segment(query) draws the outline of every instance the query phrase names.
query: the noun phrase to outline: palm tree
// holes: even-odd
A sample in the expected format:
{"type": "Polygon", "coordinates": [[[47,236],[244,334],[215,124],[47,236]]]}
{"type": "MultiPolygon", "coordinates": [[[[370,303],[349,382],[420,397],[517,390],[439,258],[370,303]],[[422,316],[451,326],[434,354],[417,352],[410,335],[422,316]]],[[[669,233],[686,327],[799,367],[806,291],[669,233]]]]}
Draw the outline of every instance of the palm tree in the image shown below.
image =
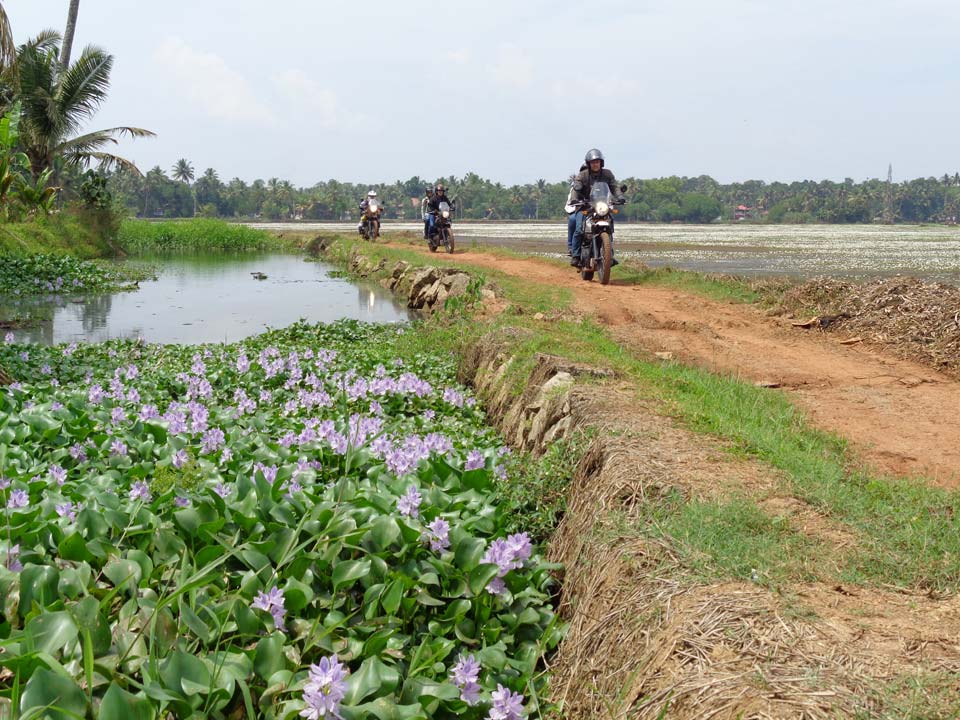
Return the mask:
{"type": "MultiPolygon", "coordinates": [[[[185,159],[180,158],[174,166],[172,175],[174,179],[189,185],[193,181],[195,176],[193,167],[191,163],[185,159]]],[[[197,200],[195,191],[193,191],[193,216],[196,217],[197,209],[197,200]]]]}
{"type": "Polygon", "coordinates": [[[1,114],[12,101],[15,94],[17,83],[17,75],[16,68],[17,52],[8,18],[2,4],[0,4],[0,112],[1,114]]]}
{"type": "Polygon", "coordinates": [[[77,19],[79,0],[70,0],[68,15],[60,57],[60,65],[66,69],[69,65],[77,19]]]}
{"type": "Polygon", "coordinates": [[[35,178],[53,165],[54,158],[60,156],[69,165],[86,165],[95,160],[103,167],[121,166],[140,174],[133,162],[104,151],[104,146],[118,143],[118,138],[124,135],[135,137],[152,137],[155,133],[141,128],[122,126],[77,135],[84,122],[92,117],[106,98],[114,58],[99,47],[87,46],[77,61],[67,67],[61,67],[58,58],[60,37],[55,31],[45,31],[19,48],[17,57],[23,116],[21,123],[21,141],[31,164],[31,172],[35,178]]]}

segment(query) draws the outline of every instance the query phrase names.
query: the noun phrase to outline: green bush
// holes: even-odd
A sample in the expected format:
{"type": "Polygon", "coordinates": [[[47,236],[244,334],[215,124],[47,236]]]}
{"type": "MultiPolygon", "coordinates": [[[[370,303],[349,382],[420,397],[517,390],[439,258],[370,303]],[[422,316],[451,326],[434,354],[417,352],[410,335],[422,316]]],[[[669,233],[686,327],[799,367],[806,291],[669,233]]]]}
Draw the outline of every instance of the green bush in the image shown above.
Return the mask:
{"type": "Polygon", "coordinates": [[[219,220],[199,218],[180,222],[154,222],[139,220],[127,220],[122,223],[119,235],[120,245],[128,252],[181,251],[246,251],[275,249],[287,247],[281,240],[268,232],[219,220]]]}

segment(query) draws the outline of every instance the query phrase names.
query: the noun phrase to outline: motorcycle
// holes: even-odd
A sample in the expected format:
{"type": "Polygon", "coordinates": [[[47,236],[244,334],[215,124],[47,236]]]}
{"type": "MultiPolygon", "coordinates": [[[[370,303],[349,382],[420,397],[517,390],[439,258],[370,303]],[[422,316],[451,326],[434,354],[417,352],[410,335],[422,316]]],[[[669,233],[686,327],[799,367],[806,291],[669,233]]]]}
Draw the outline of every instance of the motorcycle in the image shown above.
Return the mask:
{"type": "MultiPolygon", "coordinates": [[[[606,182],[596,182],[592,187],[589,201],[580,203],[579,206],[586,216],[583,222],[583,235],[581,241],[580,273],[583,280],[591,282],[596,272],[602,285],[609,284],[611,267],[616,263],[613,252],[613,215],[618,211],[612,206],[622,204],[624,200],[615,198],[611,190],[606,182]]],[[[621,191],[626,191],[626,187],[622,186],[621,191]]]]}
{"type": "Polygon", "coordinates": [[[445,201],[440,201],[437,211],[430,211],[435,217],[434,228],[432,233],[428,240],[428,244],[431,252],[436,252],[441,245],[445,248],[448,253],[453,254],[455,246],[455,240],[453,236],[451,227],[452,221],[452,210],[450,205],[445,201]]]}
{"type": "Polygon", "coordinates": [[[360,234],[364,239],[372,241],[376,239],[379,235],[380,225],[380,218],[382,209],[376,200],[370,200],[364,213],[360,228],[360,234]]]}

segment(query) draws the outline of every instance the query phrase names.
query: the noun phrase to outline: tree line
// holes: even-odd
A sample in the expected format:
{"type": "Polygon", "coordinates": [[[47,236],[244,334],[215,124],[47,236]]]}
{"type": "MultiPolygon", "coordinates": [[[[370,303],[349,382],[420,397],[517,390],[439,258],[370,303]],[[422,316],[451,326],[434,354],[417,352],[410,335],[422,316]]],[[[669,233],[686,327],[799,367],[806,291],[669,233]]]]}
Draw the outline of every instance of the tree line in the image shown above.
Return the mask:
{"type": "MultiPolygon", "coordinates": [[[[270,220],[343,221],[357,218],[357,203],[372,188],[381,197],[388,219],[419,219],[420,200],[426,189],[441,181],[457,201],[456,213],[459,219],[484,220],[562,220],[570,178],[555,183],[540,179],[532,183],[507,185],[471,173],[428,180],[417,176],[391,183],[357,184],[328,179],[303,188],[278,178],[248,182],[236,177],[226,181],[211,167],[196,177],[192,163],[182,158],[168,172],[157,165],[142,176],[120,165],[106,174],[107,186],[129,216],[174,218],[195,216],[270,220]]],[[[898,182],[870,180],[767,182],[759,180],[723,184],[708,176],[640,179],[631,176],[622,181],[627,187],[621,217],[627,221],[704,223],[736,220],[777,223],[870,223],[875,222],[954,223],[960,215],[960,173],[898,182]]]]}

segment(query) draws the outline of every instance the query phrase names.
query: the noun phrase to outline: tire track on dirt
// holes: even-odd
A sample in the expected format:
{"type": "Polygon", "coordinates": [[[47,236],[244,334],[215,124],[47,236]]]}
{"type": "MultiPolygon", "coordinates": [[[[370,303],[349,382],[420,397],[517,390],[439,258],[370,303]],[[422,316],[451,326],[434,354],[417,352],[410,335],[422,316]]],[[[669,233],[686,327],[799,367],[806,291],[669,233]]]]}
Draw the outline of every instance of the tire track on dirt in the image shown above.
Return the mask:
{"type": "MultiPolygon", "coordinates": [[[[607,286],[583,282],[574,272],[537,259],[507,257],[459,249],[452,258],[458,263],[497,270],[538,283],[571,287],[577,312],[606,324],[621,343],[646,353],[669,352],[678,360],[754,382],[776,384],[785,389],[807,413],[814,425],[842,436],[852,443],[866,462],[885,472],[900,476],[923,475],[940,486],[960,487],[960,383],[923,365],[891,357],[864,346],[841,346],[835,337],[792,327],[786,320],[770,318],[750,306],[715,301],[674,290],[617,283],[615,279],[607,286]]],[[[415,248],[429,258],[427,248],[415,248]]]]}

